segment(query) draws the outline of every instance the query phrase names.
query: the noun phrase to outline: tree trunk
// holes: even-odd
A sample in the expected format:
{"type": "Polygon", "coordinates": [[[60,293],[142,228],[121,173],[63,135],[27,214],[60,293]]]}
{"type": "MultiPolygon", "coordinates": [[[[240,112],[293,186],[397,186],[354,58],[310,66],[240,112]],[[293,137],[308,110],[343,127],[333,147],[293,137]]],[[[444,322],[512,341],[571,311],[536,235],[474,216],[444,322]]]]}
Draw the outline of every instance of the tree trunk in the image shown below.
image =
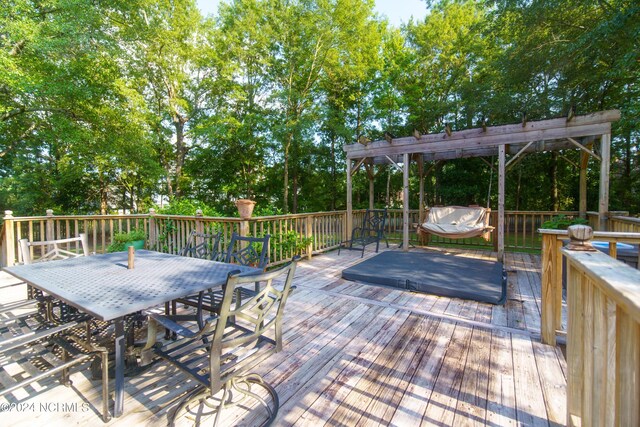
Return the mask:
{"type": "Polygon", "coordinates": [[[298,164],[296,159],[294,159],[294,166],[292,174],[292,213],[294,214],[298,213],[298,167],[294,167],[298,164]]]}
{"type": "Polygon", "coordinates": [[[289,163],[290,147],[292,139],[292,135],[290,132],[287,136],[287,140],[284,147],[284,156],[283,187],[283,213],[285,214],[289,212],[288,204],[289,188],[288,189],[289,181],[289,163]]]}
{"type": "Polygon", "coordinates": [[[559,211],[559,201],[558,178],[558,153],[554,151],[552,154],[552,159],[550,172],[552,196],[552,205],[553,211],[559,211]]]}
{"type": "Polygon", "coordinates": [[[107,214],[108,204],[108,190],[105,182],[101,175],[99,182],[100,184],[100,209],[101,215],[105,215],[107,214]]]}
{"type": "Polygon", "coordinates": [[[440,185],[442,169],[442,162],[437,162],[434,173],[434,187],[433,191],[434,195],[433,194],[434,205],[443,205],[440,193],[440,185]]]}
{"type": "Polygon", "coordinates": [[[166,173],[167,193],[167,194],[170,199],[173,198],[174,194],[172,181],[171,176],[171,171],[169,166],[167,165],[165,168],[166,173]]]}
{"type": "Polygon", "coordinates": [[[391,169],[389,166],[387,176],[386,195],[386,206],[387,208],[390,207],[390,187],[391,173],[391,169]]]}
{"type": "Polygon", "coordinates": [[[176,197],[181,197],[182,191],[180,184],[182,172],[187,151],[185,143],[184,130],[186,119],[182,117],[176,116],[173,121],[176,132],[176,152],[175,183],[175,193],[176,197]]]}
{"type": "Polygon", "coordinates": [[[516,192],[516,203],[515,210],[518,211],[520,210],[521,198],[521,187],[522,173],[522,169],[518,167],[518,176],[516,192]]]}
{"type": "Polygon", "coordinates": [[[336,159],[336,154],[335,147],[336,143],[335,139],[335,135],[332,135],[331,140],[330,138],[331,144],[330,148],[331,152],[331,207],[331,211],[336,211],[337,195],[337,188],[336,184],[337,182],[336,159]]]}

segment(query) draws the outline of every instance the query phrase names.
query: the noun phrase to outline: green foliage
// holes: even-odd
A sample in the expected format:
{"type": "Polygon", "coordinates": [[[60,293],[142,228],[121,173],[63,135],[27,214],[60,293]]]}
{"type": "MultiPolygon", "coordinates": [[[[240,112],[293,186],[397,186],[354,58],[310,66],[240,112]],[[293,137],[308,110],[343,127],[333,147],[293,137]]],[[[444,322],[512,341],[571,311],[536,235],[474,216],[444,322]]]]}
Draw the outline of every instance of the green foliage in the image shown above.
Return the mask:
{"type": "Polygon", "coordinates": [[[170,200],[168,205],[161,208],[156,207],[156,212],[160,214],[175,215],[194,216],[198,209],[202,210],[204,216],[217,217],[225,216],[214,208],[200,201],[184,198],[174,198],[170,200]]]}
{"type": "Polygon", "coordinates": [[[164,226],[161,231],[157,238],[157,242],[155,250],[166,253],[171,253],[173,248],[169,247],[170,239],[174,234],[178,230],[173,220],[170,219],[164,222],[164,226]]]}
{"type": "Polygon", "coordinates": [[[588,225],[588,221],[582,218],[575,218],[569,217],[565,215],[558,215],[547,221],[543,222],[540,228],[547,229],[566,230],[569,226],[574,225],[588,225]]]}
{"type": "Polygon", "coordinates": [[[300,255],[312,241],[312,237],[306,237],[297,233],[293,230],[289,230],[288,232],[279,234],[272,236],[271,250],[278,253],[281,248],[284,253],[295,255],[300,255]]]}
{"type": "MultiPolygon", "coordinates": [[[[385,130],[399,136],[442,131],[447,122],[454,129],[519,122],[524,111],[531,121],[565,115],[573,104],[578,115],[618,107],[623,118],[613,126],[610,208],[640,212],[640,64],[636,50],[640,33],[640,6],[631,0],[586,1],[447,0],[427,1],[427,18],[396,28],[373,13],[373,0],[320,1],[316,0],[250,0],[221,2],[217,16],[203,19],[192,0],[159,1],[15,0],[0,10],[0,205],[18,215],[41,214],[50,207],[57,213],[107,213],[115,210],[146,211],[160,195],[173,201],[162,213],[193,215],[198,207],[208,216],[237,215],[233,200],[249,197],[257,202],[255,215],[340,209],[345,207],[345,156],[342,146],[360,138],[381,139],[385,130]]],[[[507,174],[506,209],[577,209],[577,151],[566,150],[561,156],[547,153],[528,156],[507,174]]],[[[482,160],[462,159],[439,164],[427,163],[427,204],[486,204],[491,170],[482,160]]],[[[376,206],[399,206],[402,175],[376,165],[374,197],[376,206]]],[[[354,206],[368,206],[368,176],[361,172],[353,176],[354,206]]],[[[588,167],[590,210],[597,199],[598,167],[588,167]]],[[[413,172],[410,184],[411,206],[417,206],[417,181],[413,172]]],[[[490,200],[495,208],[497,179],[494,175],[490,200]]]]}
{"type": "Polygon", "coordinates": [[[283,214],[282,209],[273,205],[260,205],[256,204],[256,205],[253,212],[253,216],[270,216],[281,215],[283,214]]]}
{"type": "Polygon", "coordinates": [[[125,243],[132,242],[142,240],[146,240],[147,236],[144,230],[138,229],[132,229],[128,232],[123,232],[115,233],[112,240],[111,244],[107,248],[107,252],[117,252],[125,250],[125,243]]]}

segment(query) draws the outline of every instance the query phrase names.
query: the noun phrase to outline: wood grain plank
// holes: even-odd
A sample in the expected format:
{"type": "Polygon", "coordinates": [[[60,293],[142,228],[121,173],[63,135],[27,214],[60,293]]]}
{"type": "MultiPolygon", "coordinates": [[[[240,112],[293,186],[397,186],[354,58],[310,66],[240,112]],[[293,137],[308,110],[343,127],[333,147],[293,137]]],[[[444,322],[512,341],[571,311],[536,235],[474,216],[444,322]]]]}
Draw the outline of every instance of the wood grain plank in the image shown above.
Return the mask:
{"type": "Polygon", "coordinates": [[[458,324],[455,327],[454,333],[447,349],[446,355],[440,370],[427,407],[424,416],[420,425],[452,425],[454,419],[458,397],[464,373],[464,366],[469,349],[469,345],[472,333],[472,328],[458,324]]]}
{"type": "Polygon", "coordinates": [[[512,355],[511,336],[501,331],[493,331],[491,339],[491,352],[489,368],[489,377],[487,399],[486,424],[494,426],[514,426],[517,422],[514,369],[512,355]]]}
{"type": "Polygon", "coordinates": [[[546,408],[537,369],[531,340],[525,337],[512,335],[512,346],[515,384],[517,417],[518,421],[524,425],[533,426],[548,426],[546,408]]]}
{"type": "MultiPolygon", "coordinates": [[[[325,379],[321,380],[320,387],[314,392],[307,394],[301,394],[300,399],[292,399],[284,405],[286,415],[280,417],[277,424],[288,425],[294,423],[301,426],[319,425],[325,422],[365,374],[377,357],[396,334],[409,315],[408,311],[403,313],[390,309],[384,309],[368,329],[377,329],[377,322],[384,323],[380,331],[369,341],[350,359],[346,357],[338,363],[327,378],[331,383],[325,384],[325,379]],[[291,407],[290,411],[286,411],[287,407],[291,407]]],[[[353,347],[354,351],[359,347],[353,347]]]]}

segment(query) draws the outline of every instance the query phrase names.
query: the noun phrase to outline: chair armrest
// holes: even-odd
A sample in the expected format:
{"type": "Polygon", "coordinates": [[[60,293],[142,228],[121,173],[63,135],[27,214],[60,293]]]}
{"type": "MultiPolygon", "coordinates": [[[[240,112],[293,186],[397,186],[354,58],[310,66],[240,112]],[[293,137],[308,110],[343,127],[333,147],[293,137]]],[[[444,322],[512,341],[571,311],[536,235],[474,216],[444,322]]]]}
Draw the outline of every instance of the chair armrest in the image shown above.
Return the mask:
{"type": "Polygon", "coordinates": [[[363,235],[364,229],[361,227],[356,227],[352,229],[351,238],[352,241],[355,237],[357,232],[361,236],[363,235]]]}
{"type": "Polygon", "coordinates": [[[179,324],[168,316],[160,315],[161,314],[149,313],[149,320],[154,322],[175,333],[182,336],[191,338],[196,335],[196,333],[185,327],[179,324]]]}
{"type": "Polygon", "coordinates": [[[78,326],[83,322],[77,321],[73,321],[68,323],[47,329],[36,331],[30,331],[24,334],[4,339],[0,341],[0,354],[16,348],[44,339],[63,332],[78,326]]]}
{"type": "Polygon", "coordinates": [[[143,352],[152,348],[156,345],[158,331],[156,326],[160,325],[176,334],[186,338],[197,339],[210,332],[210,325],[218,320],[218,315],[211,316],[205,319],[205,327],[197,333],[177,323],[176,320],[194,320],[193,316],[167,316],[155,313],[147,313],[148,319],[149,319],[147,331],[147,341],[141,351],[143,352]]]}

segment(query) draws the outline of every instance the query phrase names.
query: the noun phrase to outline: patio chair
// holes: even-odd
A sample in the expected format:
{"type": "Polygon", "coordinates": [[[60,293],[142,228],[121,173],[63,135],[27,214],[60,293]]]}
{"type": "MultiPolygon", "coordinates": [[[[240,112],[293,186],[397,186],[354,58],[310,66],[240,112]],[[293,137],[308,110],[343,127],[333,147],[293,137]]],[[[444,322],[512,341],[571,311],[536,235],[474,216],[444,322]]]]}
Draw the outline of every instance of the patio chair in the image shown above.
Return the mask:
{"type": "Polygon", "coordinates": [[[221,254],[219,253],[220,241],[222,236],[222,232],[214,233],[203,233],[195,231],[195,230],[191,232],[186,245],[180,251],[179,255],[215,261],[218,261],[221,254]]]}
{"type": "MultiPolygon", "coordinates": [[[[59,260],[84,256],[89,256],[88,245],[88,239],[86,234],[82,233],[77,237],[45,241],[37,241],[31,242],[27,239],[23,239],[19,240],[19,251],[23,264],[29,264],[59,260]],[[39,253],[38,257],[34,258],[34,253],[39,253]]],[[[17,309],[20,304],[24,308],[37,305],[38,309],[44,316],[45,321],[57,323],[61,321],[68,321],[78,315],[78,311],[74,308],[67,305],[57,300],[50,296],[43,294],[40,290],[36,289],[31,286],[27,286],[27,298],[19,303],[14,303],[11,308],[13,310],[17,309]],[[58,311],[57,315],[54,311],[58,311]]]]}
{"type": "Polygon", "coordinates": [[[351,239],[345,242],[339,246],[338,255],[345,244],[345,249],[357,249],[362,251],[361,257],[364,256],[365,247],[370,244],[376,243],[376,253],[378,252],[380,242],[383,238],[388,249],[389,244],[384,232],[385,223],[388,215],[386,209],[368,209],[365,213],[361,227],[357,227],[352,230],[351,239]]]}
{"type": "Polygon", "coordinates": [[[89,255],[88,248],[88,239],[86,234],[81,233],[78,237],[54,240],[29,242],[28,238],[19,240],[21,258],[24,264],[31,264],[35,262],[44,262],[89,255]],[[37,248],[40,252],[40,257],[33,259],[32,252],[37,248]],[[75,249],[71,251],[72,243],[75,249]]]}
{"type": "Polygon", "coordinates": [[[106,348],[96,346],[91,341],[92,333],[88,317],[63,323],[42,322],[37,313],[15,317],[3,318],[0,322],[0,361],[0,383],[3,387],[0,391],[0,397],[5,396],[10,403],[15,399],[11,394],[47,377],[60,374],[62,384],[70,386],[69,372],[70,368],[97,357],[101,359],[104,374],[102,378],[102,417],[105,422],[109,421],[109,381],[107,372],[108,352],[106,348]]]}
{"type": "MultiPolygon", "coordinates": [[[[215,261],[219,261],[222,255],[220,252],[220,243],[222,236],[222,232],[214,233],[203,233],[193,230],[190,234],[186,244],[180,251],[178,255],[215,261]]],[[[165,314],[168,315],[172,314],[176,316],[177,310],[177,300],[165,303],[165,314]]],[[[186,305],[192,305],[188,302],[185,302],[185,299],[179,300],[186,305]]]]}
{"type": "Polygon", "coordinates": [[[269,424],[275,419],[279,408],[279,402],[277,392],[257,374],[248,372],[256,363],[273,354],[282,350],[282,324],[285,305],[291,290],[297,259],[287,265],[274,271],[250,275],[239,275],[237,271],[230,273],[222,291],[222,299],[218,314],[208,318],[196,332],[184,327],[165,316],[149,313],[148,339],[145,349],[153,349],[156,354],[195,379],[198,386],[184,397],[180,405],[171,417],[170,424],[184,411],[189,415],[196,414],[196,426],[205,410],[215,417],[214,426],[219,424],[221,410],[244,402],[250,397],[266,408],[269,424]],[[234,304],[236,292],[242,285],[259,282],[264,284],[259,292],[239,305],[234,304]],[[167,328],[184,338],[160,347],[156,345],[158,325],[167,328]],[[270,395],[270,404],[253,390],[260,387],[270,395]],[[284,277],[283,287],[275,288],[273,281],[284,277]],[[227,321],[233,317],[234,323],[227,321]],[[202,410],[196,408],[202,406],[202,410]]]}
{"type": "MultiPolygon", "coordinates": [[[[268,254],[270,235],[262,237],[245,237],[233,232],[231,240],[224,255],[223,261],[228,263],[255,267],[264,270],[268,263],[268,254]]],[[[177,299],[176,302],[196,308],[196,320],[200,328],[204,327],[204,312],[208,312],[212,314],[219,313],[223,292],[219,290],[208,289],[210,290],[183,298],[177,299]]],[[[247,288],[241,287],[236,290],[236,295],[234,300],[238,305],[243,298],[252,298],[259,289],[259,282],[256,282],[253,290],[247,288]]],[[[173,305],[173,316],[177,316],[176,305],[173,305]]],[[[183,317],[184,320],[192,320],[188,317],[183,317]]]]}

